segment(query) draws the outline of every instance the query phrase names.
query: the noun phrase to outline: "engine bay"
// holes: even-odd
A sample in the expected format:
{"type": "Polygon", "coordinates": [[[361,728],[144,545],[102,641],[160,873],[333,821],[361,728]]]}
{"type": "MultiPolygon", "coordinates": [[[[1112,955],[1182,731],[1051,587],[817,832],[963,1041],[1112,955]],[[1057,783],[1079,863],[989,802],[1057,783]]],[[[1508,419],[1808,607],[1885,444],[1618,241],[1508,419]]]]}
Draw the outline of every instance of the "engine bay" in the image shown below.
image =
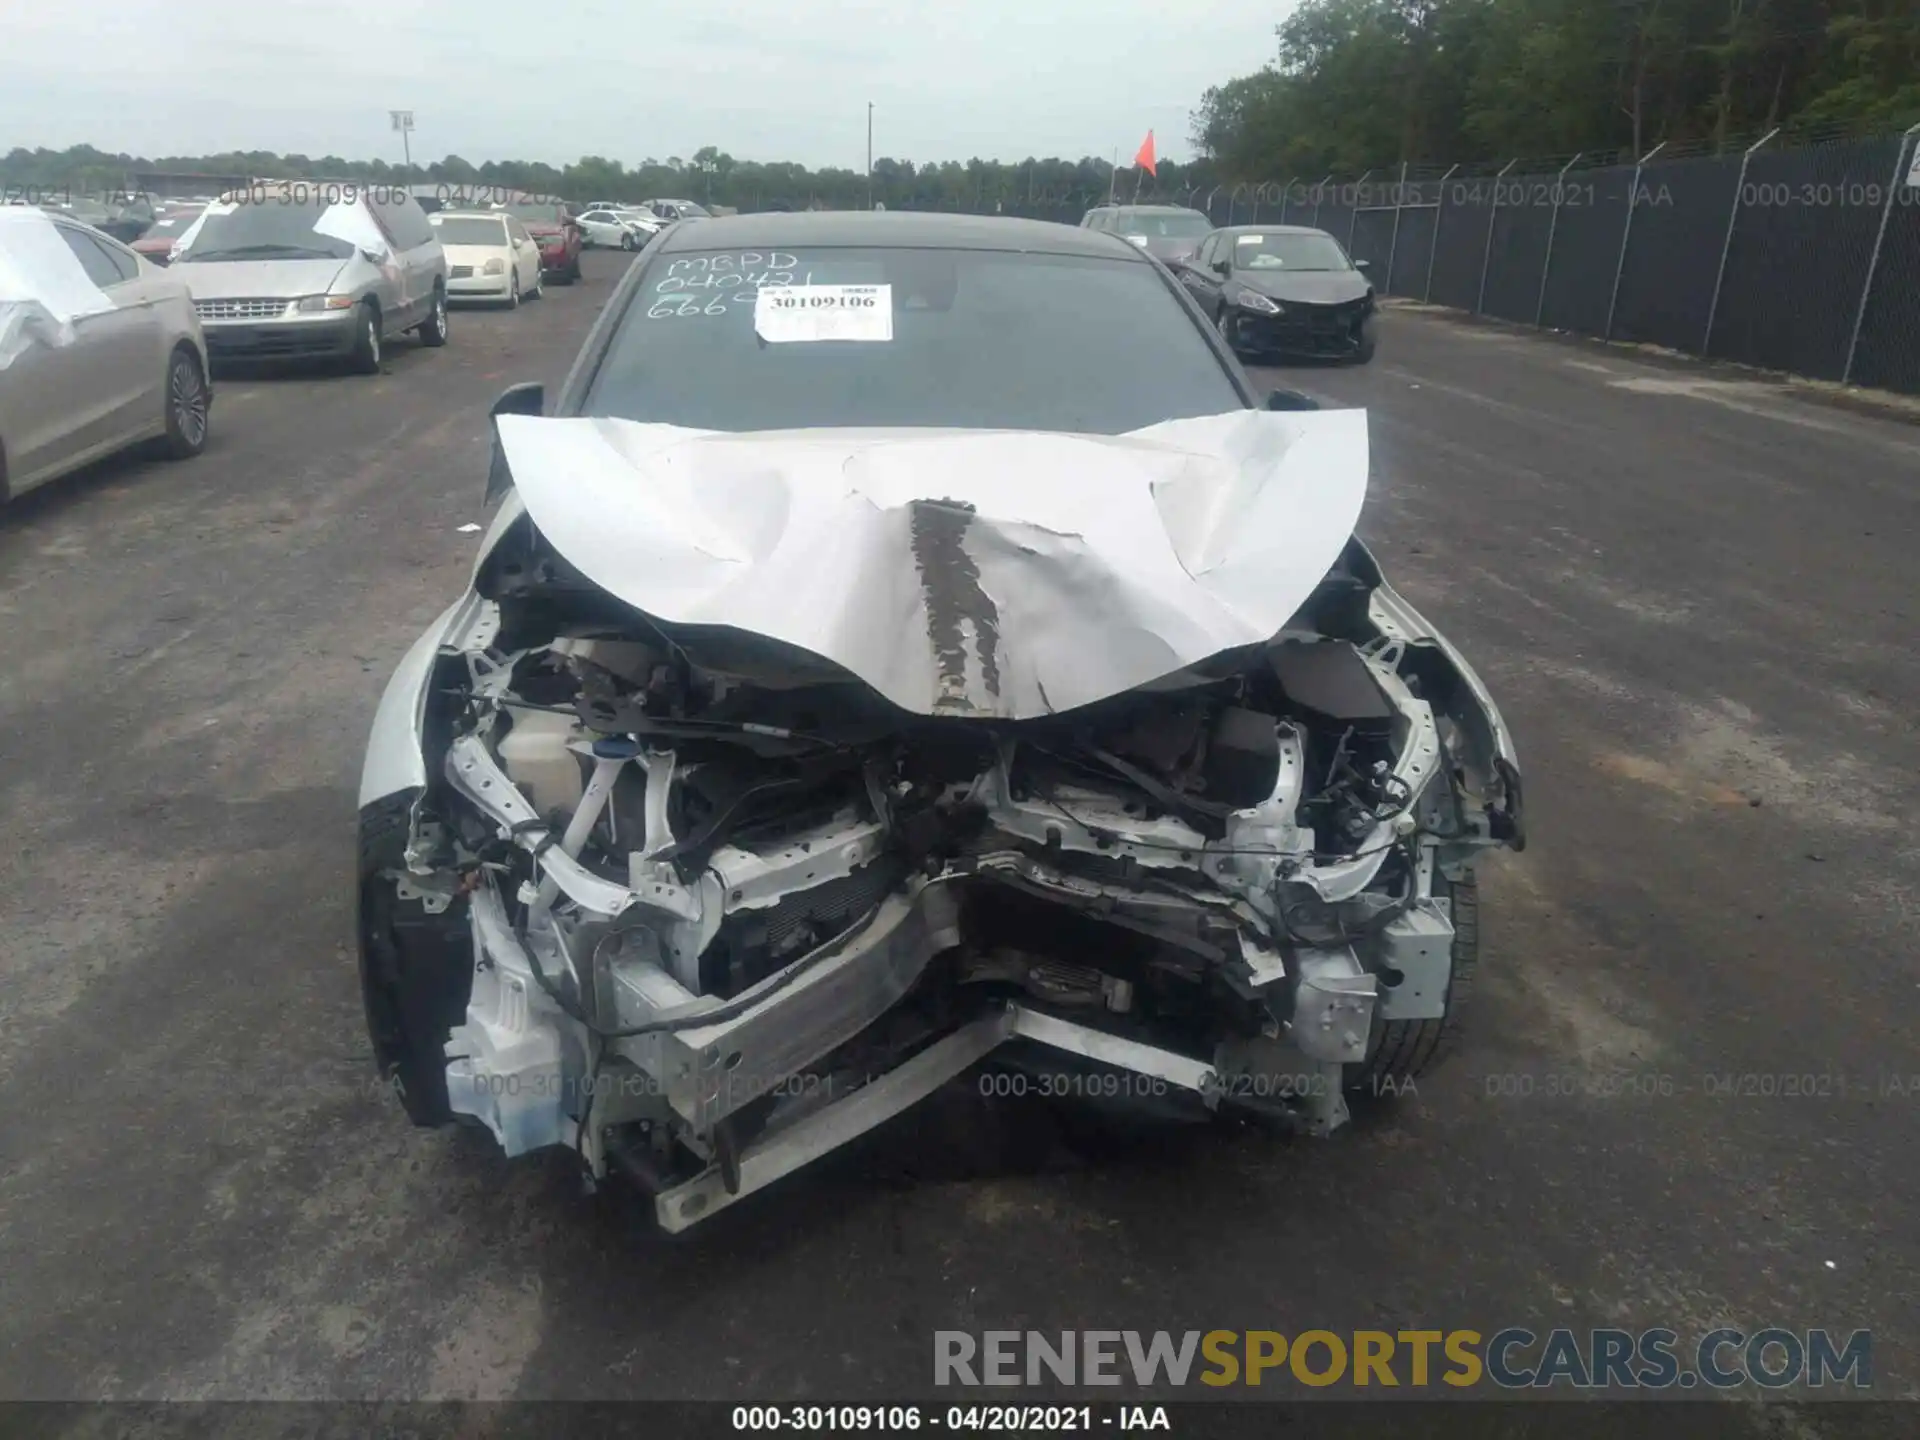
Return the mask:
{"type": "Polygon", "coordinates": [[[1452,933],[1446,888],[1476,847],[1516,839],[1517,791],[1442,654],[1390,632],[1364,550],[1328,577],[1295,623],[1268,641],[1069,713],[1007,723],[906,713],[830,662],[738,630],[665,625],[582,582],[530,532],[500,547],[480,579],[478,605],[441,650],[424,730],[440,744],[441,779],[413,809],[396,895],[414,923],[467,933],[472,973],[457,1014],[447,999],[444,1078],[416,1059],[417,1103],[488,1126],[508,1152],[571,1144],[595,1175],[617,1164],[660,1196],[662,1222],[676,1228],[753,1185],[753,1156],[815,1151],[807,1126],[845,1129],[858,1106],[890,1113],[983,1056],[1157,1077],[1159,1108],[1201,1116],[1237,1106],[1322,1133],[1346,1120],[1343,1094],[1390,1026],[1444,1015],[1452,933]]]}

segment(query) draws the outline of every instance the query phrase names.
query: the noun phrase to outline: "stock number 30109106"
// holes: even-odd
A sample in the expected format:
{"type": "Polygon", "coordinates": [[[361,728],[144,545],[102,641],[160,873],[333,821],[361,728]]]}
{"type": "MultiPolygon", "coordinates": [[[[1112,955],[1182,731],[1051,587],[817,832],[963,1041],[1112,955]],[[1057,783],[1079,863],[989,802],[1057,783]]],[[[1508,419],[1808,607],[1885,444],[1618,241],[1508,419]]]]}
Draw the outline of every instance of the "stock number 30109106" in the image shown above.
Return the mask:
{"type": "Polygon", "coordinates": [[[1011,1431],[1030,1432],[1041,1431],[1084,1432],[1093,1429],[1092,1406],[1024,1405],[959,1405],[929,1412],[917,1405],[813,1405],[769,1406],[735,1406],[732,1411],[732,1428],[737,1431],[842,1431],[907,1432],[929,1429],[961,1433],[1011,1431]]]}

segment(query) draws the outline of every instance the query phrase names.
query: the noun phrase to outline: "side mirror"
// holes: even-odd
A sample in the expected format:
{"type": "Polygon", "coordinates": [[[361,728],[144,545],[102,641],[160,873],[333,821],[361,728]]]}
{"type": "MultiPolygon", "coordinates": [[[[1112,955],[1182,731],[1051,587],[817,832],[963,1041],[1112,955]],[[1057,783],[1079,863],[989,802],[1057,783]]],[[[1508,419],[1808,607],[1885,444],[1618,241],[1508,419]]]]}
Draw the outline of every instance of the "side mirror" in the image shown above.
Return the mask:
{"type": "MultiPolygon", "coordinates": [[[[545,410],[544,386],[538,382],[522,382],[503,391],[490,408],[489,414],[492,419],[508,414],[540,416],[545,410]]],[[[489,471],[482,507],[490,506],[512,488],[512,476],[495,426],[494,431],[489,471]]]]}
{"type": "Polygon", "coordinates": [[[1364,259],[1360,259],[1353,262],[1355,269],[1362,271],[1366,271],[1370,269],[1370,261],[1364,259]]]}
{"type": "Polygon", "coordinates": [[[1209,268],[1215,273],[1223,278],[1230,276],[1232,268],[1231,262],[1225,259],[1213,261],[1209,268]]]}
{"type": "Polygon", "coordinates": [[[1315,411],[1322,408],[1318,401],[1301,392],[1284,388],[1273,390],[1267,395],[1264,408],[1269,411],[1315,411]]]}

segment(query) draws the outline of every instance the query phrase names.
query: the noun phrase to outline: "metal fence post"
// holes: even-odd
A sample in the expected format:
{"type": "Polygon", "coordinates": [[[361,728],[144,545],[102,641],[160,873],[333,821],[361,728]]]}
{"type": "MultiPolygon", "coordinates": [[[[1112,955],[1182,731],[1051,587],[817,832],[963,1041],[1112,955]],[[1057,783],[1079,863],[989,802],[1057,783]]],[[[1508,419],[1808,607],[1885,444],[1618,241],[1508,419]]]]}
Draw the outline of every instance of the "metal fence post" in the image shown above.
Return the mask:
{"type": "Polygon", "coordinates": [[[1551,268],[1551,263],[1565,176],[1582,157],[1584,152],[1575,155],[1559,173],[1556,179],[1552,211],[1536,314],[1536,328],[1543,328],[1544,305],[1551,268]]]}
{"type": "Polygon", "coordinates": [[[1425,285],[1422,298],[1423,303],[1430,303],[1432,277],[1437,254],[1437,245],[1445,208],[1447,183],[1459,167],[1455,164],[1440,178],[1437,205],[1425,285]]]}
{"type": "Polygon", "coordinates": [[[1282,197],[1280,223],[1284,225],[1288,222],[1288,210],[1290,203],[1293,184],[1297,182],[1298,176],[1289,178],[1284,187],[1282,197]]]}
{"type": "Polygon", "coordinates": [[[1407,179],[1408,163],[1403,160],[1398,184],[1395,193],[1394,221],[1386,267],[1385,280],[1381,293],[1392,294],[1392,282],[1402,210],[1407,179]]]}
{"type": "Polygon", "coordinates": [[[1207,203],[1205,208],[1211,224],[1212,218],[1212,206],[1216,195],[1220,187],[1217,183],[1209,193],[1207,203]]]}
{"type": "Polygon", "coordinates": [[[1663,140],[1650,151],[1636,161],[1629,191],[1628,208],[1610,301],[1606,327],[1602,338],[1610,341],[1613,331],[1613,324],[1631,233],[1641,175],[1646,164],[1665,148],[1667,142],[1663,140]]]}
{"type": "Polygon", "coordinates": [[[1842,384],[1851,384],[1858,346],[1888,228],[1896,194],[1902,188],[1906,174],[1906,159],[1909,139],[1915,142],[1916,159],[1920,159],[1920,123],[1905,131],[1897,148],[1894,168],[1865,279],[1851,334],[1847,359],[1842,379],[1842,384]]]}
{"type": "Polygon", "coordinates": [[[1359,207],[1360,192],[1373,172],[1370,167],[1355,185],[1354,203],[1350,213],[1349,235],[1346,244],[1347,251],[1351,252],[1354,234],[1357,230],[1357,218],[1359,207]]]}
{"type": "Polygon", "coordinates": [[[1502,179],[1519,161],[1519,157],[1514,158],[1495,177],[1483,263],[1479,292],[1473,314],[1484,314],[1484,300],[1490,266],[1491,248],[1497,216],[1502,179]]]}
{"type": "Polygon", "coordinates": [[[1330,172],[1316,187],[1313,226],[1318,229],[1325,187],[1335,177],[1330,172]]]}
{"type": "Polygon", "coordinates": [[[1776,127],[1751,146],[1743,153],[1722,251],[1716,275],[1716,279],[1700,355],[1706,358],[1711,358],[1711,340],[1731,245],[1741,207],[1741,197],[1751,156],[1780,132],[1776,127]]]}

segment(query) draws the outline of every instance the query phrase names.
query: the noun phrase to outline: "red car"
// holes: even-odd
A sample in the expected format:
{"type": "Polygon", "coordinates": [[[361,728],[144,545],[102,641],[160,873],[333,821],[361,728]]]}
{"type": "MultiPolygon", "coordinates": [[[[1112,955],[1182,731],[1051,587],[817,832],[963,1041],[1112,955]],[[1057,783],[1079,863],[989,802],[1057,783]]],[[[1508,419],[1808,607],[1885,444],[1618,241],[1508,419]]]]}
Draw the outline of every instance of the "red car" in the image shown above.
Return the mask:
{"type": "Polygon", "coordinates": [[[154,264],[163,266],[168,264],[172,247],[206,208],[204,202],[170,203],[160,210],[152,224],[132,243],[131,248],[154,264]]]}
{"type": "Polygon", "coordinates": [[[520,220],[539,247],[541,275],[569,284],[581,279],[581,254],[585,236],[567,203],[562,201],[528,199],[497,206],[520,220]]]}

